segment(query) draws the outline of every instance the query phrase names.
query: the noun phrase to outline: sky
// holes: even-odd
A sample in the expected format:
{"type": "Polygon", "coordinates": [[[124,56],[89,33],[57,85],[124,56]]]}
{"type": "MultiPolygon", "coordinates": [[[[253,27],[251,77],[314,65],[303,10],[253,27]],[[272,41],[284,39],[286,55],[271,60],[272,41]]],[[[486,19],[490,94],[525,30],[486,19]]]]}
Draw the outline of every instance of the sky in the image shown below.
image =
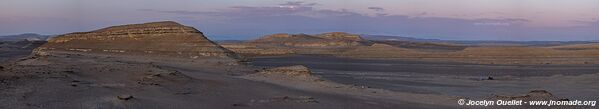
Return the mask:
{"type": "Polygon", "coordinates": [[[494,40],[535,41],[566,41],[599,40],[599,0],[303,0],[297,1],[275,0],[1,0],[0,5],[0,35],[8,35],[26,33],[50,34],[55,35],[73,32],[89,31],[115,25],[129,24],[160,21],[175,21],[185,25],[195,27],[214,40],[241,39],[253,39],[264,35],[278,33],[298,33],[315,34],[325,32],[346,32],[358,34],[390,35],[420,38],[458,40],[494,40]]]}

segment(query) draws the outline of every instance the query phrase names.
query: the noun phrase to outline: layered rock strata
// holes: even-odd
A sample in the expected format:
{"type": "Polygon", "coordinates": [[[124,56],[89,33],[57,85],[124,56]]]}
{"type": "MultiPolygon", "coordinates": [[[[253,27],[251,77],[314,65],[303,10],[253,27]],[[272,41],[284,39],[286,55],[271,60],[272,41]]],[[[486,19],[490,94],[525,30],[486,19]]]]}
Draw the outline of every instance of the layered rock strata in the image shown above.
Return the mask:
{"type": "Polygon", "coordinates": [[[237,58],[236,54],[216,44],[205,37],[203,33],[192,27],[185,26],[175,22],[169,21],[164,22],[156,22],[140,24],[136,24],[116,26],[106,28],[88,32],[78,32],[61,35],[51,39],[45,44],[34,51],[35,55],[48,55],[60,53],[75,54],[101,54],[113,56],[142,56],[157,57],[180,58],[185,58],[194,59],[208,57],[232,58],[237,58]]]}

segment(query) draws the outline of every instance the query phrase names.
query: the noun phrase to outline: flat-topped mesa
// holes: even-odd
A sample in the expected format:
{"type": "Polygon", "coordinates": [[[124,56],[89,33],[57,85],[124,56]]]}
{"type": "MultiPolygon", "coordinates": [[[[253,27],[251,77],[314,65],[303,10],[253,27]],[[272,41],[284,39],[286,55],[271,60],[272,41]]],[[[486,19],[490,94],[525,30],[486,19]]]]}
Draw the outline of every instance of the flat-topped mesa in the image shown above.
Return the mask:
{"type": "Polygon", "coordinates": [[[361,41],[365,41],[364,39],[359,36],[361,35],[347,33],[343,32],[332,32],[328,33],[323,33],[316,36],[328,39],[340,39],[344,40],[361,41]]]}
{"type": "Polygon", "coordinates": [[[278,33],[280,34],[267,35],[253,41],[251,42],[260,43],[277,43],[294,42],[313,42],[322,41],[326,39],[322,38],[305,34],[292,34],[278,33]]]}
{"type": "Polygon", "coordinates": [[[370,45],[370,42],[362,39],[359,35],[351,34],[340,32],[334,32],[330,33],[325,33],[316,35],[298,34],[279,34],[267,35],[258,39],[251,41],[251,43],[258,44],[272,44],[288,46],[293,47],[342,47],[357,46],[361,46],[370,45]]]}
{"type": "Polygon", "coordinates": [[[51,39],[45,44],[34,51],[34,54],[39,55],[49,55],[59,53],[74,54],[97,54],[113,56],[118,56],[122,55],[127,56],[153,56],[179,58],[189,58],[193,59],[206,57],[239,58],[236,54],[216,44],[205,37],[203,33],[192,27],[185,26],[175,22],[169,21],[164,22],[158,22],[117,26],[110,27],[88,32],[80,32],[61,35],[51,39]]]}

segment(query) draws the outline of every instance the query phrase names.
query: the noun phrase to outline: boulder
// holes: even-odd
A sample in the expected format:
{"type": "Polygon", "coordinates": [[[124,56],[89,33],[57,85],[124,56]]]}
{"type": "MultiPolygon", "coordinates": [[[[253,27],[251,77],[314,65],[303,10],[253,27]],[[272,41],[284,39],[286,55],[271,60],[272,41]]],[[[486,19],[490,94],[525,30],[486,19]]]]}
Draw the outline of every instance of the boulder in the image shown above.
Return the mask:
{"type": "Polygon", "coordinates": [[[133,96],[131,95],[120,95],[116,97],[120,100],[129,100],[133,98],[133,96]]]}
{"type": "Polygon", "coordinates": [[[302,65],[295,65],[293,66],[277,67],[275,68],[267,69],[261,72],[261,73],[266,74],[281,74],[291,76],[310,76],[312,72],[306,67],[302,65]]]}

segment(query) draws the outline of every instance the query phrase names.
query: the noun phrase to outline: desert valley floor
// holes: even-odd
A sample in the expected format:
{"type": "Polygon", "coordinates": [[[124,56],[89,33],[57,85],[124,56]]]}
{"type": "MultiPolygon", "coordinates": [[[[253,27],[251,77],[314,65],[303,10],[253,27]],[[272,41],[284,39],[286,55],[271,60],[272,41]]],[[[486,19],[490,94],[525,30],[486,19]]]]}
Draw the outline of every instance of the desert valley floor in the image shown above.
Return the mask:
{"type": "Polygon", "coordinates": [[[321,56],[290,56],[288,57],[275,57],[257,58],[252,60],[253,64],[259,66],[270,67],[294,65],[299,64],[308,66],[316,74],[326,79],[341,83],[385,89],[402,92],[430,94],[440,94],[480,98],[489,97],[493,95],[516,95],[539,89],[551,91],[553,94],[565,97],[584,99],[584,97],[594,97],[599,96],[597,92],[599,87],[593,86],[599,82],[592,79],[598,76],[599,65],[495,65],[473,64],[450,62],[438,62],[395,59],[363,59],[341,58],[321,56]],[[490,76],[494,80],[487,80],[490,76]]]}

